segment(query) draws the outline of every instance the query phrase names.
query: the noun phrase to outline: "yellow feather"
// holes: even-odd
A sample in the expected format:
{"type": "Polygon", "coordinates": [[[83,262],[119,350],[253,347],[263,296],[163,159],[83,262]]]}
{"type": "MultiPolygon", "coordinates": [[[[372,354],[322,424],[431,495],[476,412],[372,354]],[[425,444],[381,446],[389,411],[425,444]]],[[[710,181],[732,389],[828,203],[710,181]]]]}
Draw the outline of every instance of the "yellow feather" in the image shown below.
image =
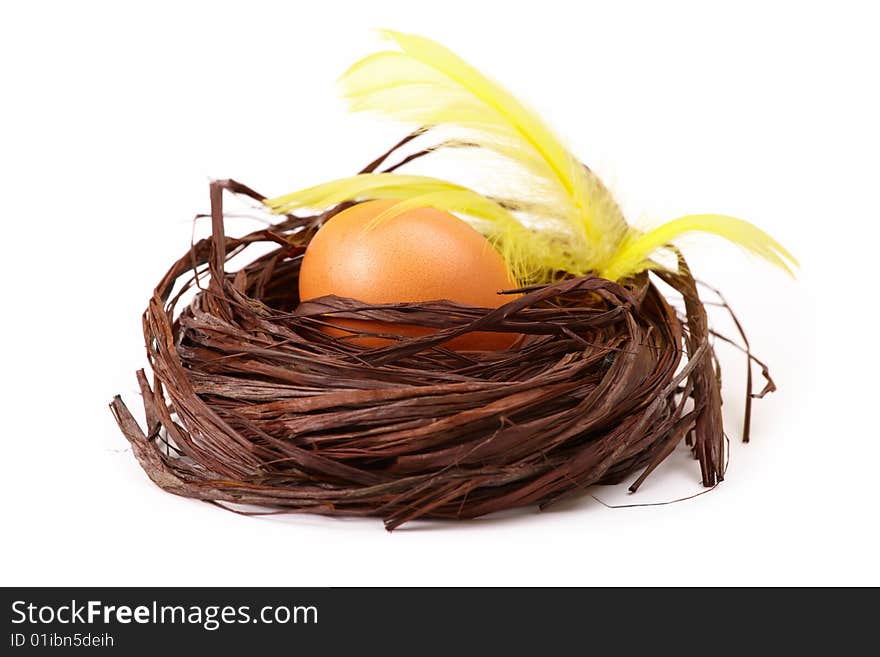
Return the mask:
{"type": "Polygon", "coordinates": [[[551,215],[564,218],[569,234],[568,238],[578,255],[581,269],[592,269],[609,256],[626,233],[626,224],[616,204],[599,180],[575,158],[540,118],[504,89],[446,48],[426,38],[384,30],[384,35],[394,41],[402,51],[386,51],[371,55],[354,64],[341,78],[343,92],[354,111],[372,111],[387,116],[428,126],[452,126],[464,130],[466,140],[501,154],[519,167],[522,178],[514,184],[525,184],[513,197],[529,194],[541,197],[551,215]]]}
{"type": "Polygon", "coordinates": [[[750,223],[723,215],[687,215],[644,233],[628,226],[616,202],[597,176],[577,161],[535,113],[449,50],[427,38],[385,30],[384,35],[396,43],[400,50],[379,52],[359,60],[340,78],[344,93],[354,111],[370,111],[430,128],[440,126],[462,132],[432,147],[480,146],[497,154],[516,169],[518,176],[512,179],[491,165],[492,178],[509,187],[481,192],[432,177],[389,173],[364,174],[337,180],[264,201],[273,212],[287,213],[300,208],[326,209],[342,202],[381,198],[402,200],[375,220],[379,221],[423,205],[456,213],[489,238],[503,256],[515,280],[523,284],[548,282],[560,272],[577,275],[595,272],[614,281],[656,266],[651,257],[683,233],[700,231],[722,236],[791,273],[797,262],[778,242],[750,223]]]}
{"type": "Polygon", "coordinates": [[[644,233],[632,231],[612,258],[599,270],[599,274],[612,280],[618,280],[653,266],[649,257],[659,249],[669,245],[674,239],[685,233],[698,231],[717,235],[743,247],[794,276],[792,268],[798,266],[796,259],[779,243],[766,233],[749,222],[725,215],[707,214],[683,216],[644,233]]]}
{"type": "Polygon", "coordinates": [[[551,233],[533,231],[524,226],[506,209],[496,202],[465,187],[435,178],[391,173],[359,175],[328,182],[275,198],[264,200],[264,204],[276,213],[285,213],[304,208],[324,210],[344,201],[361,201],[369,199],[401,199],[401,201],[374,219],[371,226],[417,207],[431,207],[462,215],[465,220],[483,233],[499,251],[507,264],[513,279],[522,284],[547,279],[562,256],[552,256],[567,243],[551,233]]]}
{"type": "Polygon", "coordinates": [[[362,174],[328,182],[271,199],[267,199],[263,202],[275,213],[284,214],[303,208],[323,210],[342,202],[382,198],[403,198],[435,192],[466,189],[458,185],[433,177],[386,173],[378,174],[362,174]]]}

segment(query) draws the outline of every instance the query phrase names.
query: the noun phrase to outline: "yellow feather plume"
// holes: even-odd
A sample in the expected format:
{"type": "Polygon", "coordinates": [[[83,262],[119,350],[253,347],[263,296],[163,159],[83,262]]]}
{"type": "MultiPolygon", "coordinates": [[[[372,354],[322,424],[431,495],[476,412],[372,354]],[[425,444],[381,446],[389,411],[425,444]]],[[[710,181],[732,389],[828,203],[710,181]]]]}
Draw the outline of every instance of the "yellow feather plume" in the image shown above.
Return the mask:
{"type": "Polygon", "coordinates": [[[342,202],[382,198],[402,199],[376,222],[423,205],[456,213],[486,235],[501,253],[516,280],[523,284],[547,282],[563,271],[576,276],[592,272],[616,281],[655,266],[651,256],[683,233],[697,231],[715,234],[742,246],[790,273],[798,262],[774,239],[748,222],[722,215],[689,215],[644,232],[628,225],[614,199],[596,175],[580,163],[539,117],[505,90],[446,48],[426,38],[390,31],[382,32],[400,48],[372,54],[355,63],[339,80],[353,111],[370,111],[395,119],[453,131],[453,137],[433,146],[432,150],[465,144],[494,152],[512,169],[494,176],[495,188],[478,191],[436,178],[395,173],[363,174],[326,183],[264,202],[276,213],[287,213],[300,208],[326,209],[342,202]]]}
{"type": "Polygon", "coordinates": [[[325,209],[345,201],[353,201],[382,198],[386,199],[403,198],[443,191],[457,191],[465,188],[440,179],[424,176],[384,173],[357,175],[328,182],[263,201],[274,212],[284,214],[303,208],[325,209]]]}
{"type": "Polygon", "coordinates": [[[649,257],[658,250],[670,244],[676,237],[689,232],[705,232],[719,236],[743,247],[794,276],[792,267],[798,267],[798,261],[780,244],[766,233],[750,223],[730,216],[711,214],[683,216],[647,232],[632,231],[612,258],[598,270],[600,275],[612,280],[617,280],[654,266],[649,257]]]}
{"type": "MultiPolygon", "coordinates": [[[[537,114],[527,108],[508,92],[445,47],[423,37],[384,30],[383,35],[393,41],[401,50],[376,53],[357,62],[340,79],[343,91],[353,111],[368,111],[421,125],[453,127],[462,130],[462,139],[500,154],[518,168],[512,180],[503,175],[497,177],[515,189],[515,194],[492,194],[516,198],[526,193],[540,199],[544,216],[536,216],[536,228],[547,228],[547,217],[563,218],[564,236],[578,254],[578,270],[589,271],[611,254],[626,231],[626,224],[616,204],[596,177],[574,157],[537,114]]],[[[560,227],[556,221],[552,229],[559,231],[560,227]]]]}
{"type": "Polygon", "coordinates": [[[550,234],[529,229],[518,221],[506,208],[489,198],[465,187],[432,177],[386,173],[358,175],[324,183],[263,202],[275,213],[289,213],[302,208],[327,209],[345,201],[362,201],[370,199],[405,199],[371,221],[373,225],[417,207],[431,207],[462,215],[476,228],[482,232],[499,251],[507,264],[513,279],[523,284],[537,280],[545,280],[563,256],[559,252],[566,243],[553,239],[550,234]]]}

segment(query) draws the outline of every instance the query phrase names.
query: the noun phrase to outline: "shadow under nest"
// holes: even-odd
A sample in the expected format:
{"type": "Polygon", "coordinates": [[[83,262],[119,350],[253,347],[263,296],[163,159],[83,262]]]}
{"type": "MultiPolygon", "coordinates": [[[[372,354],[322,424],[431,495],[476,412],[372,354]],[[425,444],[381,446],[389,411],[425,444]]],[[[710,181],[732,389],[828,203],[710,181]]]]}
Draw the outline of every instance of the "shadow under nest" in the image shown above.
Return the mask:
{"type": "MultiPolygon", "coordinates": [[[[152,382],[142,370],[137,373],[148,427],[143,431],[119,396],[110,406],[145,473],[166,492],[213,502],[255,505],[272,510],[383,518],[388,530],[417,518],[472,518],[514,507],[550,504],[596,484],[615,484],[640,471],[632,491],[684,440],[693,450],[705,486],[715,486],[725,475],[725,442],[721,413],[720,376],[704,306],[684,260],[679,257],[679,273],[653,272],[684,297],[684,317],[679,317],[646,273],[622,285],[590,275],[527,289],[498,309],[481,309],[446,302],[370,305],[329,296],[299,306],[296,296],[299,263],[311,236],[337,210],[311,217],[288,216],[278,224],[236,239],[224,235],[222,197],[224,190],[262,200],[262,195],[229,179],[211,184],[212,236],[193,245],[159,282],[142,319],[152,382]],[[363,347],[320,330],[336,316],[433,327],[438,332],[376,348],[363,347]],[[477,330],[510,332],[527,336],[517,346],[502,352],[454,352],[441,347],[446,339],[477,330]],[[252,243],[273,242],[278,247],[234,273],[225,272],[225,262],[252,243]],[[199,290],[189,306],[176,310],[182,294],[195,286],[199,290]]],[[[750,400],[772,389],[772,380],[759,395],[752,395],[749,369],[744,436],[747,441],[750,400]]]]}

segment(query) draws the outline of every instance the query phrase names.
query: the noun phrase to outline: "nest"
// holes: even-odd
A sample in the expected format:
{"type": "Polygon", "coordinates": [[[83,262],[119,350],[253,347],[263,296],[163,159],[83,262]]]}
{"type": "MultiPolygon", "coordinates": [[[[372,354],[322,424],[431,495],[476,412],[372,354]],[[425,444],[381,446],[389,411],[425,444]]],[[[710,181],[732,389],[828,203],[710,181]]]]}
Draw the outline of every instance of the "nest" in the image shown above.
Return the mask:
{"type": "MultiPolygon", "coordinates": [[[[682,296],[685,308],[677,314],[648,273],[622,285],[597,277],[564,277],[552,284],[528,288],[497,309],[482,309],[445,302],[367,305],[351,299],[326,297],[301,305],[296,297],[300,258],[317,228],[341,207],[314,217],[287,216],[278,224],[235,239],[224,235],[222,200],[224,190],[262,200],[260,193],[232,180],[211,183],[212,236],[191,246],[159,282],[144,314],[143,326],[152,381],[142,370],[137,373],[147,420],[143,431],[118,395],[110,405],[140,464],[152,480],[166,491],[223,505],[258,505],[268,512],[289,511],[383,518],[388,530],[417,518],[472,518],[522,505],[546,506],[598,484],[615,484],[640,473],[630,487],[631,492],[683,441],[694,451],[704,487],[722,481],[727,460],[721,413],[720,373],[704,306],[684,260],[679,257],[679,273],[653,273],[682,296]],[[370,349],[323,331],[337,316],[432,327],[437,332],[370,349]],[[471,331],[510,332],[527,336],[517,346],[504,352],[456,352],[443,348],[443,342],[471,331]],[[225,271],[228,260],[253,244],[267,242],[276,248],[234,273],[225,271]],[[197,294],[185,308],[177,309],[183,295],[194,288],[197,294]]],[[[752,395],[750,366],[743,437],[747,441],[751,399],[774,389],[770,378],[761,394],[752,395]]],[[[388,153],[364,170],[377,168],[388,153]]]]}

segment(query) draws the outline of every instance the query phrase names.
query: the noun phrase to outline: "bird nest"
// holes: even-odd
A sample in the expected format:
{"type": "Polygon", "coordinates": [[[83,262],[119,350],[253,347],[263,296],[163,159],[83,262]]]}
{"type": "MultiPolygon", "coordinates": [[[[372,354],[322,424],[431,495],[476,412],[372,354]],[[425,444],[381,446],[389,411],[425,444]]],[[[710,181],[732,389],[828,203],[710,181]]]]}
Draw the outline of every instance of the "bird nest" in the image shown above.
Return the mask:
{"type": "MultiPolygon", "coordinates": [[[[595,276],[563,277],[551,284],[525,289],[495,310],[444,302],[369,305],[350,299],[327,296],[301,305],[296,295],[300,262],[309,240],[334,211],[311,217],[288,216],[271,227],[235,239],[224,234],[222,201],[224,190],[262,201],[260,193],[232,180],[211,183],[212,236],[197,243],[174,264],[158,284],[142,319],[152,381],[142,369],[137,374],[147,418],[144,431],[118,395],[110,406],[143,469],[162,490],[239,509],[256,505],[265,510],[382,517],[388,530],[417,518],[465,519],[525,505],[546,506],[598,484],[614,484],[634,477],[631,492],[684,440],[698,461],[704,487],[721,482],[726,466],[726,442],[722,424],[719,368],[698,287],[681,257],[678,272],[659,271],[619,284],[595,276]],[[435,332],[372,349],[324,331],[337,317],[431,327],[435,332]],[[443,348],[444,341],[474,331],[508,332],[526,336],[508,351],[458,352],[443,348]],[[272,243],[274,249],[235,272],[226,271],[227,260],[257,243],[272,243]],[[677,313],[657,286],[659,279],[679,293],[684,305],[677,313]],[[180,310],[181,298],[194,289],[194,298],[180,310]]],[[[753,396],[750,366],[743,437],[747,440],[751,399],[774,389],[769,376],[764,390],[753,396]]]]}

